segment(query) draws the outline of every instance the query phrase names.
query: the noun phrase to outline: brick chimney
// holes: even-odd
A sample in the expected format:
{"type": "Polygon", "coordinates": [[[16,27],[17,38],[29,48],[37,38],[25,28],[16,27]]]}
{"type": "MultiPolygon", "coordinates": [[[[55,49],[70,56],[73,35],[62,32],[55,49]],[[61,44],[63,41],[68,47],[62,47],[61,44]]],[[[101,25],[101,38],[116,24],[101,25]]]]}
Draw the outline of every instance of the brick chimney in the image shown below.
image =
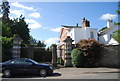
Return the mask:
{"type": "Polygon", "coordinates": [[[90,27],[90,22],[86,20],[88,19],[85,19],[85,16],[82,20],[82,28],[89,27],[90,27]]]}

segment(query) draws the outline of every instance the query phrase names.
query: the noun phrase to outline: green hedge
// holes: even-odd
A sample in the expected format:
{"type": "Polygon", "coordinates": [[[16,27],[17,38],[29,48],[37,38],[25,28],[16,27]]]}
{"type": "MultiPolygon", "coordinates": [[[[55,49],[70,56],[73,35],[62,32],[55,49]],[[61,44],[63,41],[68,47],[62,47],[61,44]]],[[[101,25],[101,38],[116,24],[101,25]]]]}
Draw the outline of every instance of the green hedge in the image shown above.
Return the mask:
{"type": "Polygon", "coordinates": [[[83,62],[83,57],[84,59],[82,51],[78,49],[73,49],[71,55],[72,59],[72,63],[73,67],[81,67],[83,62]]]}

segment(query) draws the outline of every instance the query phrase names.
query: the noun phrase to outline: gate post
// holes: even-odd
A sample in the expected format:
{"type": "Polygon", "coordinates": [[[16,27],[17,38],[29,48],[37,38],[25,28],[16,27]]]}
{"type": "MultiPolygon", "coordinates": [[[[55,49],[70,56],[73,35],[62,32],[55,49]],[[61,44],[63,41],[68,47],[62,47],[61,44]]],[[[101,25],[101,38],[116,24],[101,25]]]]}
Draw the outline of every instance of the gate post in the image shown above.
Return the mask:
{"type": "Polygon", "coordinates": [[[57,45],[53,44],[52,47],[52,65],[53,67],[57,67],[57,45]]]}
{"type": "Polygon", "coordinates": [[[13,38],[13,42],[12,53],[12,58],[20,58],[21,46],[21,44],[22,40],[20,36],[16,34],[13,38]]]}
{"type": "Polygon", "coordinates": [[[72,45],[73,40],[69,37],[71,36],[67,36],[67,38],[63,41],[66,43],[65,48],[65,57],[64,66],[67,67],[72,66],[71,57],[72,45]]]}

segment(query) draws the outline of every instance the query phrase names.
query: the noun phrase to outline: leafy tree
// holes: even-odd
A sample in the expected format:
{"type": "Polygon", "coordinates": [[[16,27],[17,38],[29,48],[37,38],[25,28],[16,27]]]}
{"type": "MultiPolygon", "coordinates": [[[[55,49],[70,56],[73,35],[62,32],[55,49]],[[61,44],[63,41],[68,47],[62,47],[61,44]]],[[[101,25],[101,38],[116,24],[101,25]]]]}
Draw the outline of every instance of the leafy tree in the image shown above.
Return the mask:
{"type": "Polygon", "coordinates": [[[14,34],[18,34],[22,39],[23,40],[22,45],[22,46],[29,45],[29,38],[30,38],[28,25],[25,21],[25,17],[21,16],[19,17],[21,18],[17,18],[13,20],[10,19],[9,16],[10,11],[8,10],[10,9],[9,2],[7,0],[3,0],[2,2],[1,9],[2,19],[1,17],[2,22],[0,22],[0,25],[2,25],[2,40],[1,38],[2,42],[2,52],[3,60],[6,60],[12,57],[10,57],[11,52],[10,54],[10,50],[12,47],[12,38],[10,38],[14,36],[14,34]]]}
{"type": "Polygon", "coordinates": [[[18,34],[21,38],[23,41],[22,43],[27,44],[25,45],[29,45],[30,33],[29,35],[30,29],[29,30],[28,25],[25,21],[25,17],[21,17],[23,16],[21,14],[20,18],[17,18],[13,20],[13,25],[11,26],[11,30],[12,34],[18,34]]]}
{"type": "Polygon", "coordinates": [[[49,47],[45,50],[50,51],[50,48],[49,47]]]}
{"type": "Polygon", "coordinates": [[[12,38],[4,37],[2,37],[2,61],[6,61],[10,59],[11,58],[11,54],[10,50],[12,47],[12,38]]]}
{"type": "Polygon", "coordinates": [[[30,41],[30,45],[36,45],[37,44],[37,40],[35,39],[31,36],[30,35],[29,43],[30,41]]]}
{"type": "Polygon", "coordinates": [[[10,29],[10,25],[9,12],[10,14],[9,8],[10,10],[9,2],[7,0],[3,0],[2,3],[1,8],[2,20],[1,21],[3,22],[0,23],[2,27],[2,36],[5,36],[10,37],[11,34],[10,29]]]}
{"type": "Polygon", "coordinates": [[[3,23],[2,26],[2,36],[4,37],[7,36],[5,37],[10,37],[11,35],[10,27],[7,25],[3,23]]]}
{"type": "Polygon", "coordinates": [[[41,47],[45,47],[46,46],[44,42],[43,40],[43,42],[39,41],[38,42],[36,46],[41,47]]]}
{"type": "Polygon", "coordinates": [[[21,14],[20,18],[16,18],[16,20],[14,17],[14,20],[10,20],[9,17],[9,12],[10,14],[9,8],[10,10],[9,2],[7,0],[3,0],[2,3],[1,7],[2,19],[2,26],[3,36],[12,37],[14,34],[18,34],[22,39],[24,44],[28,45],[29,43],[30,36],[29,33],[30,32],[28,26],[28,25],[25,21],[25,16],[24,18],[21,14]],[[9,30],[9,34],[8,32],[9,30]]]}
{"type": "Polygon", "coordinates": [[[119,43],[120,43],[120,29],[118,30],[117,30],[113,32],[115,34],[112,35],[115,40],[119,43]]]}
{"type": "Polygon", "coordinates": [[[10,14],[9,8],[10,10],[9,2],[7,0],[3,0],[2,3],[1,8],[2,10],[1,11],[3,15],[2,18],[3,23],[5,23],[9,21],[9,12],[10,14]]]}
{"type": "MultiPolygon", "coordinates": [[[[113,36],[113,40],[114,38],[119,44],[120,42],[120,29],[117,30],[112,33],[115,33],[111,36],[113,36]]],[[[118,23],[116,23],[114,24],[119,26],[118,27],[120,26],[120,22],[118,18],[118,23]]],[[[120,10],[117,10],[115,11],[119,14],[117,15],[120,16],[120,10]]],[[[119,7],[120,7],[120,3],[119,1],[118,7],[119,7]]],[[[120,8],[118,8],[119,9],[120,9],[120,8]]]]}
{"type": "Polygon", "coordinates": [[[10,50],[12,47],[12,38],[10,37],[11,35],[11,30],[9,24],[10,19],[9,18],[9,12],[10,14],[9,10],[10,6],[9,7],[9,2],[7,0],[3,0],[2,3],[1,8],[1,12],[0,13],[2,14],[2,18],[1,19],[0,24],[2,28],[2,35],[0,40],[2,43],[2,61],[5,61],[10,59],[11,58],[11,54],[10,50]]]}

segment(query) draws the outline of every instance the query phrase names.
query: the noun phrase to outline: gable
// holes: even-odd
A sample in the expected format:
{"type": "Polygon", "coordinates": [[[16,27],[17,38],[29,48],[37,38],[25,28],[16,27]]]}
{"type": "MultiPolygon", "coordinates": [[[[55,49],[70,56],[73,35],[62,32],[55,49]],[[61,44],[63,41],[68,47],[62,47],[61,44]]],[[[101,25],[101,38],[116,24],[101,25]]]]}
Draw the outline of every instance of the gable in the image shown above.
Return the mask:
{"type": "Polygon", "coordinates": [[[60,39],[68,30],[69,29],[61,27],[60,35],[60,39]]]}
{"type": "Polygon", "coordinates": [[[118,26],[114,26],[112,27],[111,27],[99,32],[100,37],[102,35],[104,35],[110,32],[111,30],[113,32],[118,29],[116,29],[117,27],[118,26]]]}

